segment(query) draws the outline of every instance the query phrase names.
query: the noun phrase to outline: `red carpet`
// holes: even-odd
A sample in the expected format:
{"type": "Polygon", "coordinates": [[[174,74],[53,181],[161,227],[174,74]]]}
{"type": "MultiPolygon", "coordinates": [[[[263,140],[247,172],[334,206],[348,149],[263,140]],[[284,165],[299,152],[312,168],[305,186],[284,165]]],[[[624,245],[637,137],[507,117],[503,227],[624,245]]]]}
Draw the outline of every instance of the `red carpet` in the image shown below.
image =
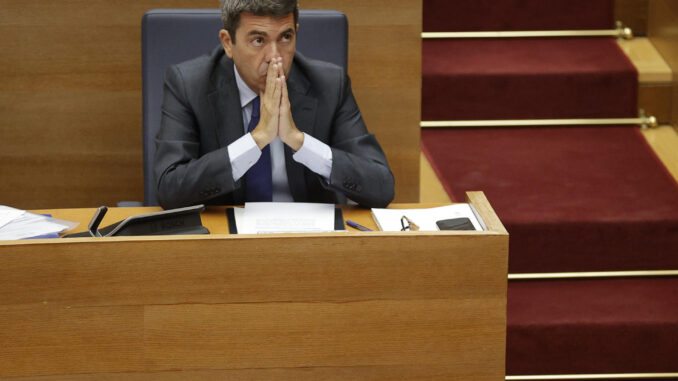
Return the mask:
{"type": "MultiPolygon", "coordinates": [[[[678,270],[678,185],[652,151],[636,127],[592,127],[495,128],[491,129],[422,129],[422,148],[451,197],[463,202],[466,190],[483,190],[510,234],[509,272],[516,273],[624,270],[678,270]]],[[[424,40],[422,63],[422,120],[543,119],[637,117],[637,72],[612,38],[553,38],[549,39],[424,40]]],[[[678,372],[678,278],[651,278],[554,281],[509,281],[506,370],[507,375],[678,372]]],[[[615,0],[424,0],[424,31],[541,30],[612,29],[615,0]]]]}
{"type": "Polygon", "coordinates": [[[507,375],[548,374],[678,372],[678,278],[654,278],[649,279],[608,279],[557,281],[525,281],[509,283],[508,296],[507,375]]]}
{"type": "Polygon", "coordinates": [[[463,200],[466,190],[483,190],[510,234],[509,271],[513,273],[659,269],[678,269],[678,186],[645,142],[636,127],[583,127],[577,128],[440,129],[427,129],[422,132],[423,149],[449,194],[457,200],[463,200]]]}
{"type": "Polygon", "coordinates": [[[423,0],[423,24],[425,32],[478,31],[521,30],[550,30],[613,29],[614,0],[457,0],[423,0]]]}
{"type": "Polygon", "coordinates": [[[587,118],[637,117],[637,71],[612,38],[564,38],[558,39],[435,40],[424,40],[422,64],[422,121],[441,120],[587,118]]]}

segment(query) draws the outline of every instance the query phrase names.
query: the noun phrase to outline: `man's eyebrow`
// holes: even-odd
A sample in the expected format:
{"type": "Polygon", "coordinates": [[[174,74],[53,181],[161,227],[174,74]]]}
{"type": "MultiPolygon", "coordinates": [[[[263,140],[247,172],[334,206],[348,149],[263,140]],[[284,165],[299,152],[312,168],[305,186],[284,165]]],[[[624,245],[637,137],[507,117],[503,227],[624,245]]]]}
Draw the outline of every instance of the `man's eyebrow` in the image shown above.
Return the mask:
{"type": "Polygon", "coordinates": [[[267,36],[269,35],[265,32],[263,31],[253,30],[248,32],[248,36],[251,35],[258,35],[267,36]]]}
{"type": "MultiPolygon", "coordinates": [[[[247,35],[250,36],[254,35],[268,37],[268,33],[264,31],[254,30],[250,30],[247,35]]],[[[283,35],[289,33],[295,33],[295,29],[290,27],[279,34],[279,35],[283,35]]]]}

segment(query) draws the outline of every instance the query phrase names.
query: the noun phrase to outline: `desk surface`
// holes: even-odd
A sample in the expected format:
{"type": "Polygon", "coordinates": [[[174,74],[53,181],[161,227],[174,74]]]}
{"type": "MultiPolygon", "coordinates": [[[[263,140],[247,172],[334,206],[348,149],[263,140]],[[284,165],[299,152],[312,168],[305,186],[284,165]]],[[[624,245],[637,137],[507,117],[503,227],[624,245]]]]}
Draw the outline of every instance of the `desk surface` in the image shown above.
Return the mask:
{"type": "MultiPolygon", "coordinates": [[[[229,234],[229,225],[224,211],[230,207],[220,206],[208,206],[201,216],[203,224],[213,235],[222,234],[229,234]]],[[[53,217],[81,223],[78,227],[72,231],[73,233],[87,230],[87,225],[97,209],[95,208],[78,208],[74,209],[38,210],[32,212],[39,213],[48,213],[53,215],[53,217]]],[[[103,227],[131,216],[147,213],[162,211],[163,209],[159,207],[133,207],[131,208],[110,208],[100,226],[103,227]]],[[[345,205],[340,207],[343,212],[344,220],[351,220],[369,228],[374,230],[378,230],[377,226],[372,218],[370,209],[367,209],[356,206],[347,206],[345,205]]],[[[400,208],[404,209],[415,208],[422,208],[440,206],[442,204],[394,204],[389,208],[400,208]]],[[[360,232],[345,225],[346,231],[360,233],[360,232]]]]}
{"type": "MultiPolygon", "coordinates": [[[[491,233],[508,234],[490,206],[482,192],[469,192],[467,201],[475,206],[487,225],[490,232],[462,232],[462,234],[479,233],[491,233]]],[[[73,209],[54,209],[32,210],[37,213],[48,213],[57,218],[77,222],[81,224],[69,233],[81,232],[86,230],[89,222],[97,208],[75,208],[73,209]]],[[[201,216],[203,225],[214,235],[229,235],[228,222],[224,211],[229,207],[221,206],[208,206],[201,216]]],[[[162,211],[161,207],[133,207],[131,208],[110,208],[100,225],[102,228],[131,216],[147,213],[162,211]]],[[[370,209],[354,206],[342,205],[344,220],[351,220],[376,231],[378,229],[372,217],[370,209]]],[[[425,208],[440,206],[443,204],[393,204],[388,207],[394,209],[425,208]]],[[[377,234],[373,232],[361,232],[345,225],[348,234],[377,234]]],[[[449,232],[435,232],[435,234],[453,234],[449,232]]],[[[421,232],[420,234],[430,234],[434,232],[421,232]]],[[[326,233],[304,233],[308,234],[328,234],[326,233]]],[[[384,232],[377,232],[383,234],[395,234],[384,232]]]]}

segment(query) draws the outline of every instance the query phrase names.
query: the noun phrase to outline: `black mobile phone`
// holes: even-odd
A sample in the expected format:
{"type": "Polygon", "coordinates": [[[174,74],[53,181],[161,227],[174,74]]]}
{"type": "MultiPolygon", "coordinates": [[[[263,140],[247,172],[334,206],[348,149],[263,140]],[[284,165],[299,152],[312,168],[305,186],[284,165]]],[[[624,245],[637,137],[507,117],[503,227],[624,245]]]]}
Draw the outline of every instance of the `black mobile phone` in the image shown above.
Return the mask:
{"type": "Polygon", "coordinates": [[[465,217],[457,218],[436,221],[437,226],[441,230],[476,230],[469,218],[465,217]]]}

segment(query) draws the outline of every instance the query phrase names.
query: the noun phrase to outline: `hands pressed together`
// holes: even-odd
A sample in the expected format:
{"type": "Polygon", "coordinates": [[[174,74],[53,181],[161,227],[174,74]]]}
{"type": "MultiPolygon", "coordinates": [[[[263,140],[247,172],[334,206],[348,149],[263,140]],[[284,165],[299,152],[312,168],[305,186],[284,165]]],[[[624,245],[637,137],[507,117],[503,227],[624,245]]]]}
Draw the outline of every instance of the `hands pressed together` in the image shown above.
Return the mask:
{"type": "Polygon", "coordinates": [[[260,149],[262,149],[275,139],[276,137],[296,151],[300,149],[303,143],[304,137],[303,133],[297,129],[292,117],[285,74],[284,76],[282,57],[276,57],[271,60],[268,67],[265,91],[260,94],[260,121],[251,134],[260,149]]]}

